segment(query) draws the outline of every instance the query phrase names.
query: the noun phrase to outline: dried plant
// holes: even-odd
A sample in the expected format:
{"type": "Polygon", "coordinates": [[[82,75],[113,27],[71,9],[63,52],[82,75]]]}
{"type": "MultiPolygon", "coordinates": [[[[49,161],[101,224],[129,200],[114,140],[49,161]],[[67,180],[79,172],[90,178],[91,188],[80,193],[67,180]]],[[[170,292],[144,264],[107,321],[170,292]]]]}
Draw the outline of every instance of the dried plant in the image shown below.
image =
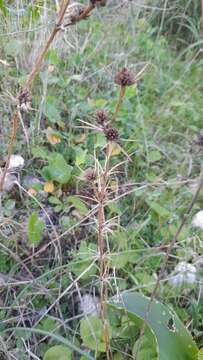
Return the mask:
{"type": "Polygon", "coordinates": [[[16,108],[14,111],[11,122],[12,124],[11,136],[8,148],[6,164],[4,169],[3,174],[0,179],[0,191],[1,193],[3,188],[6,175],[8,170],[10,159],[16,139],[18,122],[20,117],[20,112],[23,111],[27,112],[31,111],[31,91],[34,80],[40,69],[48,50],[56,36],[63,26],[67,26],[74,25],[75,23],[85,19],[89,16],[94,8],[98,5],[106,5],[106,2],[98,0],[96,1],[90,1],[90,4],[81,8],[80,9],[77,14],[73,13],[70,17],[70,21],[68,24],[64,24],[64,19],[67,14],[70,4],[70,0],[65,0],[61,2],[61,6],[57,15],[56,16],[56,21],[54,26],[42,50],[35,61],[34,65],[27,79],[26,83],[24,87],[17,96],[16,103],[16,108]]]}

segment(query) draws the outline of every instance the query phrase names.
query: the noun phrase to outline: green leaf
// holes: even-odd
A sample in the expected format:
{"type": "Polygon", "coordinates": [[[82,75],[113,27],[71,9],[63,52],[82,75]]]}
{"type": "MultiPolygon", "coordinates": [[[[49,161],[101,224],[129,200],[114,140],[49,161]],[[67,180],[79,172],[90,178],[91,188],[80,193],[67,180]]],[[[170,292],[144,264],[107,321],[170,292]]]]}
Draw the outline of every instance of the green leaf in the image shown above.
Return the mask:
{"type": "Polygon", "coordinates": [[[54,196],[50,196],[48,200],[50,204],[57,205],[62,205],[62,203],[58,198],[54,196]]]}
{"type": "Polygon", "coordinates": [[[121,253],[116,253],[111,255],[110,261],[110,265],[109,265],[111,268],[114,267],[117,269],[121,269],[125,267],[125,266],[128,262],[128,253],[124,252],[125,253],[119,252],[121,253]]]}
{"type": "Polygon", "coordinates": [[[146,200],[147,203],[150,208],[161,217],[165,218],[169,218],[171,214],[170,213],[167,209],[158,204],[157,202],[146,200]]]}
{"type": "Polygon", "coordinates": [[[41,241],[44,229],[44,224],[43,220],[39,218],[37,213],[35,212],[33,212],[29,218],[28,225],[28,238],[30,243],[37,246],[40,242],[41,241]]]}
{"type": "Polygon", "coordinates": [[[79,147],[76,147],[76,165],[79,166],[85,163],[87,151],[88,150],[84,150],[79,147]]]}
{"type": "Polygon", "coordinates": [[[161,160],[162,156],[162,155],[158,150],[154,150],[150,152],[148,156],[148,161],[151,162],[155,162],[161,160]]]}
{"type": "Polygon", "coordinates": [[[45,160],[49,158],[49,154],[48,152],[45,148],[38,146],[39,147],[35,147],[32,149],[32,153],[34,157],[39,157],[37,158],[45,159],[45,160]]]}
{"type": "MultiPolygon", "coordinates": [[[[105,352],[105,345],[103,327],[102,320],[95,316],[89,316],[85,319],[80,320],[80,334],[82,339],[85,346],[97,352],[105,352]]],[[[109,327],[110,337],[111,339],[111,332],[109,327]]]]}
{"type": "Polygon", "coordinates": [[[60,111],[61,113],[61,107],[57,98],[53,96],[48,96],[46,99],[44,111],[45,116],[53,123],[57,123],[60,124],[61,122],[61,116],[60,111]]]}
{"type": "Polygon", "coordinates": [[[198,360],[203,360],[203,348],[201,348],[198,353],[198,360]]]}
{"type": "MultiPolygon", "coordinates": [[[[164,305],[157,301],[150,301],[150,299],[139,293],[134,292],[130,293],[124,293],[119,299],[118,303],[115,298],[113,307],[120,310],[123,313],[128,314],[129,318],[137,324],[140,320],[139,327],[141,329],[144,320],[146,323],[146,328],[150,329],[156,340],[159,357],[157,358],[160,360],[192,360],[197,359],[198,349],[190,334],[174,312],[164,305]],[[150,302],[150,308],[149,315],[146,322],[146,313],[148,312],[149,302],[150,302]]],[[[151,342],[151,340],[147,334],[148,340],[151,342]]]]}
{"type": "Polygon", "coordinates": [[[151,345],[149,338],[145,334],[140,341],[139,338],[135,343],[135,344],[132,351],[134,358],[137,354],[136,360],[157,360],[157,353],[156,349],[152,346],[151,345]]]}
{"type": "Polygon", "coordinates": [[[42,360],[71,360],[71,353],[70,349],[62,345],[58,345],[51,347],[45,354],[42,360]]]}
{"type": "Polygon", "coordinates": [[[87,207],[79,198],[80,197],[74,196],[69,196],[67,200],[68,200],[68,202],[72,204],[81,214],[82,215],[87,215],[88,211],[89,211],[87,207]]]}
{"type": "Polygon", "coordinates": [[[53,154],[49,156],[49,166],[46,166],[43,170],[45,169],[47,174],[48,172],[52,180],[56,181],[61,184],[65,184],[66,183],[70,180],[71,176],[72,167],[66,163],[66,162],[62,154],[57,153],[53,153],[53,154]]]}

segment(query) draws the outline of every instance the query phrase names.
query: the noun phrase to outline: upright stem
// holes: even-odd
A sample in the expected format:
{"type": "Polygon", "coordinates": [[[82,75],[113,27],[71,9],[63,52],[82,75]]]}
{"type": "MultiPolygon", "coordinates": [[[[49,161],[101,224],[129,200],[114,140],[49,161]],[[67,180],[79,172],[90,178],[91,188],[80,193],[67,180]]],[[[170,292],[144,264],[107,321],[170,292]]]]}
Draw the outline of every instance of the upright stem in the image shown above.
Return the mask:
{"type": "Polygon", "coordinates": [[[118,101],[116,105],[115,111],[112,119],[112,122],[116,120],[116,117],[120,110],[123,100],[124,96],[125,96],[125,92],[126,88],[125,86],[121,86],[120,89],[118,101]]]}
{"type": "MultiPolygon", "coordinates": [[[[33,68],[29,76],[28,77],[24,90],[29,89],[27,90],[31,90],[32,84],[41,66],[45,56],[58,31],[59,31],[59,28],[62,23],[66,10],[69,4],[70,0],[63,0],[61,4],[61,9],[59,13],[59,17],[50,35],[49,36],[47,41],[44,47],[40,53],[34,64],[33,68]]],[[[17,126],[19,118],[19,116],[18,109],[16,109],[12,117],[11,139],[9,143],[8,148],[6,164],[4,169],[3,174],[0,180],[0,192],[2,191],[4,183],[8,169],[11,155],[12,155],[14,146],[15,144],[17,132],[17,126]]]]}
{"type": "Polygon", "coordinates": [[[13,116],[12,121],[12,131],[10,141],[9,143],[7,156],[6,165],[5,165],[3,174],[0,180],[0,193],[2,192],[4,183],[9,166],[10,161],[12,153],[13,153],[13,148],[15,143],[17,131],[18,119],[18,112],[16,111],[13,116]]]}
{"type": "Polygon", "coordinates": [[[111,154],[111,144],[108,142],[107,147],[105,166],[103,170],[103,174],[101,176],[101,186],[97,194],[99,204],[98,215],[98,246],[100,262],[100,282],[101,286],[100,295],[101,310],[100,313],[103,324],[104,336],[105,343],[106,349],[106,354],[107,360],[112,360],[112,354],[110,344],[110,340],[108,322],[107,310],[108,290],[107,284],[108,274],[108,266],[107,261],[105,255],[105,245],[104,232],[105,222],[104,203],[106,195],[106,190],[108,179],[108,175],[109,165],[111,154]]]}

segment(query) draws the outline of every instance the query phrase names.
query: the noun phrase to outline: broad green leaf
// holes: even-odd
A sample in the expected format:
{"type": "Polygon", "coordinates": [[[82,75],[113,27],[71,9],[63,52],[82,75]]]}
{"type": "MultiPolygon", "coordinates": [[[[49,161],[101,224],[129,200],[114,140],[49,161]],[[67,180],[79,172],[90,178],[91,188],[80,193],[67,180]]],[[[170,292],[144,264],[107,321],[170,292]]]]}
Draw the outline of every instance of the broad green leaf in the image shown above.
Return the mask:
{"type": "Polygon", "coordinates": [[[28,238],[30,243],[37,246],[40,242],[41,241],[44,229],[44,224],[43,220],[39,218],[37,213],[35,212],[33,212],[29,218],[28,225],[28,238]]]}
{"type": "Polygon", "coordinates": [[[45,107],[44,112],[45,116],[53,123],[59,123],[60,125],[61,120],[61,116],[60,111],[61,113],[61,107],[59,103],[57,98],[52,96],[48,96],[46,99],[45,107]]]}
{"type": "Polygon", "coordinates": [[[52,347],[44,354],[43,360],[71,360],[71,355],[72,353],[70,349],[65,346],[61,345],[57,345],[52,347]]]}
{"type": "Polygon", "coordinates": [[[121,269],[125,267],[125,266],[128,262],[128,253],[124,252],[125,253],[120,252],[122,253],[116,253],[111,255],[109,267],[110,266],[111,268],[114,267],[117,269],[121,269]]]}
{"type": "MultiPolygon", "coordinates": [[[[105,352],[105,345],[103,327],[102,320],[95,316],[89,316],[80,321],[80,334],[84,345],[89,348],[96,351],[97,352],[105,352]]],[[[111,332],[109,327],[110,337],[111,339],[111,332]]]]}
{"type": "Polygon", "coordinates": [[[84,150],[79,147],[76,147],[76,165],[79,166],[85,163],[86,158],[87,150],[84,150]]]}
{"type": "Polygon", "coordinates": [[[148,201],[148,200],[146,201],[149,207],[156,213],[161,217],[166,218],[170,217],[171,214],[170,213],[167,209],[163,207],[156,202],[152,201],[148,201]]]}
{"type": "Polygon", "coordinates": [[[161,160],[162,156],[162,155],[158,150],[154,150],[150,152],[148,156],[148,161],[151,162],[155,162],[161,160]]]}
{"type": "Polygon", "coordinates": [[[58,198],[54,196],[50,196],[48,200],[50,204],[57,205],[62,205],[62,203],[58,198]]]}
{"type": "Polygon", "coordinates": [[[44,168],[46,168],[46,171],[48,171],[50,175],[52,180],[56,181],[61,184],[65,184],[66,183],[70,180],[72,168],[71,166],[67,164],[62,154],[57,153],[53,153],[53,154],[49,156],[49,166],[44,168]]]}
{"type": "Polygon", "coordinates": [[[132,352],[134,357],[135,356],[137,355],[136,360],[157,360],[157,356],[158,356],[156,349],[152,346],[151,345],[149,338],[145,335],[139,341],[139,339],[136,341],[132,352]]]}
{"type": "Polygon", "coordinates": [[[38,147],[34,147],[32,150],[32,153],[34,157],[39,157],[37,158],[46,159],[44,160],[48,159],[49,155],[48,151],[44,148],[39,146],[38,147]]]}
{"type": "Polygon", "coordinates": [[[80,274],[84,273],[83,278],[83,280],[85,280],[89,279],[94,275],[97,273],[97,268],[95,264],[87,271],[85,270],[91,265],[92,261],[92,257],[91,259],[90,256],[86,254],[86,257],[87,259],[75,261],[75,260],[70,262],[70,271],[74,273],[76,276],[80,276],[80,274]]]}
{"type": "Polygon", "coordinates": [[[81,214],[82,215],[86,215],[88,212],[89,211],[87,207],[79,198],[80,197],[74,196],[69,196],[68,198],[68,202],[72,204],[81,214]]]}
{"type": "Polygon", "coordinates": [[[146,320],[146,314],[148,310],[150,299],[139,293],[133,292],[131,293],[124,293],[120,298],[118,302],[114,298],[114,307],[122,312],[127,313],[130,319],[136,322],[137,324],[140,319],[140,329],[142,326],[144,320],[146,323],[146,328],[148,327],[154,335],[156,339],[158,348],[159,360],[192,360],[197,359],[198,349],[190,334],[179,319],[175,313],[166,306],[157,301],[153,301],[150,304],[150,308],[149,315],[146,320]]]}

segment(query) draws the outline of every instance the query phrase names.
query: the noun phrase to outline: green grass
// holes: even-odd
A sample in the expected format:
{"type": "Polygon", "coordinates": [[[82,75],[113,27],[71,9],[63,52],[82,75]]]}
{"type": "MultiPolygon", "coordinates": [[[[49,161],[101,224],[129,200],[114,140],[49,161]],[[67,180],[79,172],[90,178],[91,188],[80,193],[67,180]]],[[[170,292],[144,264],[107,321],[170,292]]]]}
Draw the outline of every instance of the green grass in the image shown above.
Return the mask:
{"type": "MultiPolygon", "coordinates": [[[[113,81],[115,72],[121,67],[127,64],[136,74],[147,62],[148,66],[142,80],[135,86],[129,88],[117,121],[123,150],[132,157],[130,163],[123,152],[113,157],[113,163],[126,160],[111,185],[112,190],[116,180],[121,188],[126,182],[132,192],[118,201],[109,203],[106,210],[107,219],[114,217],[113,233],[109,233],[108,239],[111,256],[110,263],[109,294],[113,295],[118,291],[132,288],[141,291],[146,295],[150,295],[164,254],[164,246],[170,243],[192,197],[190,185],[196,182],[200,172],[202,153],[195,141],[202,124],[202,84],[203,78],[202,69],[203,61],[198,52],[198,24],[193,28],[194,18],[187,18],[193,35],[181,40],[182,47],[178,51],[182,31],[175,31],[178,25],[171,25],[171,35],[166,35],[165,29],[169,20],[164,18],[163,31],[157,31],[153,10],[139,10],[130,6],[126,9],[114,10],[108,16],[108,9],[104,9],[93,17],[67,32],[65,41],[60,38],[49,52],[44,66],[34,84],[32,103],[34,110],[31,114],[25,115],[19,128],[15,152],[25,157],[26,165],[20,175],[21,185],[26,174],[39,177],[44,181],[49,179],[46,172],[47,160],[53,152],[60,153],[72,168],[72,177],[66,186],[55,181],[55,191],[46,198],[40,190],[36,196],[38,203],[17,187],[10,193],[2,195],[0,231],[0,282],[2,273],[6,279],[0,291],[0,331],[9,327],[17,329],[10,337],[2,333],[3,353],[9,359],[13,356],[20,360],[29,360],[28,349],[40,359],[50,346],[55,345],[55,341],[30,333],[24,334],[18,327],[39,327],[41,331],[61,335],[76,347],[81,347],[78,314],[78,296],[87,292],[99,294],[99,269],[94,261],[97,253],[95,227],[91,224],[81,225],[80,220],[86,210],[79,205],[66,198],[84,189],[80,181],[81,171],[94,164],[93,149],[102,150],[105,138],[79,128],[79,118],[92,123],[94,110],[104,107],[113,112],[118,94],[118,90],[113,81]],[[61,240],[35,256],[36,252],[55,238],[53,227],[48,227],[43,239],[35,249],[29,244],[26,227],[30,214],[40,211],[39,203],[48,213],[61,240]],[[61,142],[52,146],[45,135],[49,126],[55,131],[61,142]],[[21,263],[28,258],[25,269],[21,263]],[[72,281],[79,276],[76,287],[72,281]]],[[[1,37],[0,48],[1,58],[9,63],[8,67],[0,66],[0,108],[1,166],[6,152],[10,131],[10,118],[13,108],[10,94],[15,95],[18,84],[22,85],[30,68],[30,62],[37,47],[37,37],[43,38],[44,30],[40,30],[41,22],[37,15],[30,23],[30,9],[17,23],[15,15],[8,15],[2,26],[5,32],[24,30],[31,26],[38,31],[1,37]]],[[[171,287],[167,281],[162,281],[158,297],[174,308],[184,323],[188,326],[200,347],[203,341],[202,324],[203,305],[200,296],[201,288],[198,282],[191,287],[178,290],[171,287]]],[[[171,255],[164,278],[168,277],[178,262],[185,261],[197,264],[203,255],[201,243],[202,233],[191,227],[190,217],[171,255]]],[[[203,199],[201,195],[194,208],[194,213],[203,207],[203,199]]],[[[203,272],[199,266],[199,282],[203,272]]]]}

